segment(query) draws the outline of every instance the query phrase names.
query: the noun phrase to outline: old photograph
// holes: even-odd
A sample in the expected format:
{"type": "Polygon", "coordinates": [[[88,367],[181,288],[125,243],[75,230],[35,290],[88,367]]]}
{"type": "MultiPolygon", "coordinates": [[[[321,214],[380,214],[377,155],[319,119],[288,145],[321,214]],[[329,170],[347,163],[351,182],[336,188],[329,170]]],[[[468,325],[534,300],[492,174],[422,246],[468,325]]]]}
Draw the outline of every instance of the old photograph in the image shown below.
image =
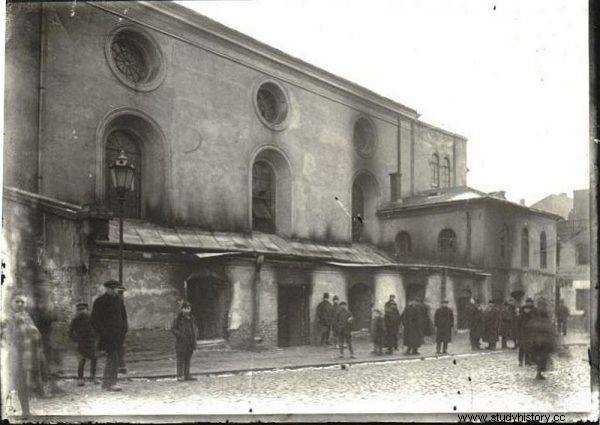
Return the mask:
{"type": "Polygon", "coordinates": [[[2,418],[12,422],[377,421],[528,422],[557,423],[598,418],[597,230],[593,115],[590,99],[589,3],[583,0],[376,0],[72,1],[9,1],[1,11],[4,37],[3,72],[2,275],[0,333],[2,418]]]}

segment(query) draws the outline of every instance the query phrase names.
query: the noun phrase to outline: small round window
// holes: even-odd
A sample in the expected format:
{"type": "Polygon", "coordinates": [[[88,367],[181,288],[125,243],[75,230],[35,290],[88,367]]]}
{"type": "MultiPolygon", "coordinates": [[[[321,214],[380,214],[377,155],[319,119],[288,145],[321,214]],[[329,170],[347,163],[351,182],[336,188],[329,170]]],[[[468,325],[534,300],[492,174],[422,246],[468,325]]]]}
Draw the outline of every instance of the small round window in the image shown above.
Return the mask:
{"type": "Polygon", "coordinates": [[[263,123],[269,127],[275,130],[283,129],[288,113],[288,102],[287,97],[283,89],[276,83],[269,81],[260,85],[256,91],[254,101],[258,116],[263,123]]]}
{"type": "Polygon", "coordinates": [[[127,26],[118,28],[111,33],[106,45],[106,56],[113,73],[124,84],[136,90],[143,91],[149,91],[158,87],[164,79],[164,64],[160,48],[154,39],[144,31],[137,28],[127,26]]]}
{"type": "Polygon", "coordinates": [[[367,118],[361,117],[355,122],[353,134],[353,142],[356,152],[361,156],[367,158],[372,156],[374,152],[376,135],[373,124],[367,118]]]}

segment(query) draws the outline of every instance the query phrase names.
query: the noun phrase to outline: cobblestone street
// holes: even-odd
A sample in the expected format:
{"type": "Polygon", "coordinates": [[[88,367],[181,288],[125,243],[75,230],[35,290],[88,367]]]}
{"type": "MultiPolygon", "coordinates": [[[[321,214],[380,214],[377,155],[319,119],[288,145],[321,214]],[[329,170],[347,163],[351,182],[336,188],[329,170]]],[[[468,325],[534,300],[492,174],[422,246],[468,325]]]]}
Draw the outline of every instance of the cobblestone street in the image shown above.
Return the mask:
{"type": "Polygon", "coordinates": [[[106,393],[97,386],[86,386],[82,391],[71,379],[62,384],[69,394],[58,398],[33,400],[33,413],[47,415],[189,415],[214,414],[225,411],[234,414],[256,414],[321,412],[326,413],[353,412],[455,412],[539,412],[590,411],[589,370],[586,347],[572,345],[567,356],[555,356],[546,381],[534,380],[535,371],[533,366],[517,367],[516,352],[488,353],[463,356],[371,364],[356,364],[344,369],[338,366],[292,370],[255,372],[234,375],[200,376],[196,382],[177,382],[173,379],[146,380],[142,379],[123,382],[123,393],[106,393]]]}

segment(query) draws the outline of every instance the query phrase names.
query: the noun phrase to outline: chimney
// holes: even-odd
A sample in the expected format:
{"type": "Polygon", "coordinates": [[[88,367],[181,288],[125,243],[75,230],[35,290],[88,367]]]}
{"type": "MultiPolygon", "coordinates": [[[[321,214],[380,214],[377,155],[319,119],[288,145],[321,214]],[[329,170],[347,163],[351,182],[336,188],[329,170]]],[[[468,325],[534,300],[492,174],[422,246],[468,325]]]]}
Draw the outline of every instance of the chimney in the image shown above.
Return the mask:
{"type": "Polygon", "coordinates": [[[525,206],[526,206],[525,201],[524,197],[523,199],[522,197],[520,200],[520,205],[525,206]]]}

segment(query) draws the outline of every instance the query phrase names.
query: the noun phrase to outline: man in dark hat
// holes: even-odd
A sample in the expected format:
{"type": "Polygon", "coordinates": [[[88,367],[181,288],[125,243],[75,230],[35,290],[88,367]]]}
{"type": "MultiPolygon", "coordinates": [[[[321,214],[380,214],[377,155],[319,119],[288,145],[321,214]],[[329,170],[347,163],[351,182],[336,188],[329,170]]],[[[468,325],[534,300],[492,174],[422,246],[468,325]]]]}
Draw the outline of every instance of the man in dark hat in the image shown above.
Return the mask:
{"type": "Polygon", "coordinates": [[[466,313],[467,321],[469,329],[469,336],[472,350],[480,350],[480,340],[483,335],[483,313],[479,304],[479,299],[472,299],[466,308],[466,313]]]}
{"type": "Polygon", "coordinates": [[[447,350],[448,344],[451,340],[452,328],[454,324],[454,317],[452,309],[448,307],[448,300],[443,300],[440,307],[434,312],[434,325],[436,328],[436,353],[440,355],[440,349],[442,349],[443,354],[447,354],[447,350]]]}
{"type": "Polygon", "coordinates": [[[385,303],[384,310],[384,317],[386,337],[387,354],[392,354],[393,350],[398,350],[398,336],[400,324],[400,313],[395,298],[395,294],[389,294],[389,300],[385,303]]]}
{"type": "Polygon", "coordinates": [[[181,304],[180,311],[172,323],[171,330],[176,339],[177,381],[190,381],[197,380],[190,374],[190,366],[191,358],[196,347],[196,340],[198,333],[191,311],[191,304],[184,299],[181,304]]]}
{"type": "Polygon", "coordinates": [[[119,357],[119,349],[123,344],[125,335],[128,329],[126,309],[122,299],[117,295],[117,288],[120,286],[118,281],[110,280],[104,283],[107,292],[94,300],[92,310],[92,324],[99,337],[99,342],[98,347],[106,352],[106,364],[104,369],[103,384],[103,389],[111,391],[121,391],[121,387],[117,386],[117,380],[119,357]]]}
{"type": "Polygon", "coordinates": [[[493,300],[489,300],[488,305],[483,314],[484,334],[484,341],[488,344],[487,348],[491,350],[495,350],[497,342],[499,338],[500,320],[500,313],[493,300]]]}
{"type": "Polygon", "coordinates": [[[329,300],[329,293],[325,292],[323,295],[323,300],[319,304],[316,311],[317,321],[321,337],[320,338],[320,345],[329,345],[329,339],[330,329],[332,324],[333,308],[329,300]]]}
{"type": "Polygon", "coordinates": [[[513,348],[516,348],[516,338],[513,332],[514,327],[514,323],[516,319],[516,310],[512,300],[508,300],[510,301],[505,301],[501,310],[500,334],[501,338],[501,344],[502,348],[508,348],[507,341],[510,339],[512,339],[515,345],[513,348]]]}
{"type": "Polygon", "coordinates": [[[76,305],[76,315],[72,320],[69,329],[69,336],[73,341],[77,343],[78,361],[78,379],[77,386],[84,386],[84,372],[86,360],[90,359],[90,381],[97,383],[95,378],[96,374],[96,366],[97,360],[95,350],[95,337],[90,315],[88,310],[89,306],[86,302],[81,302],[76,305]]]}
{"type": "MultiPolygon", "coordinates": [[[[118,373],[122,374],[126,374],[127,370],[125,362],[125,338],[124,336],[124,340],[118,351],[119,360],[118,367],[118,373]]],[[[117,293],[123,302],[124,302],[124,293],[127,289],[123,286],[119,286],[117,289],[117,293]]]]}
{"type": "Polygon", "coordinates": [[[419,354],[418,349],[423,343],[424,336],[423,333],[423,325],[422,314],[417,301],[412,299],[405,308],[401,316],[401,321],[404,327],[403,339],[403,343],[407,348],[406,355],[414,354],[419,354]]]}

